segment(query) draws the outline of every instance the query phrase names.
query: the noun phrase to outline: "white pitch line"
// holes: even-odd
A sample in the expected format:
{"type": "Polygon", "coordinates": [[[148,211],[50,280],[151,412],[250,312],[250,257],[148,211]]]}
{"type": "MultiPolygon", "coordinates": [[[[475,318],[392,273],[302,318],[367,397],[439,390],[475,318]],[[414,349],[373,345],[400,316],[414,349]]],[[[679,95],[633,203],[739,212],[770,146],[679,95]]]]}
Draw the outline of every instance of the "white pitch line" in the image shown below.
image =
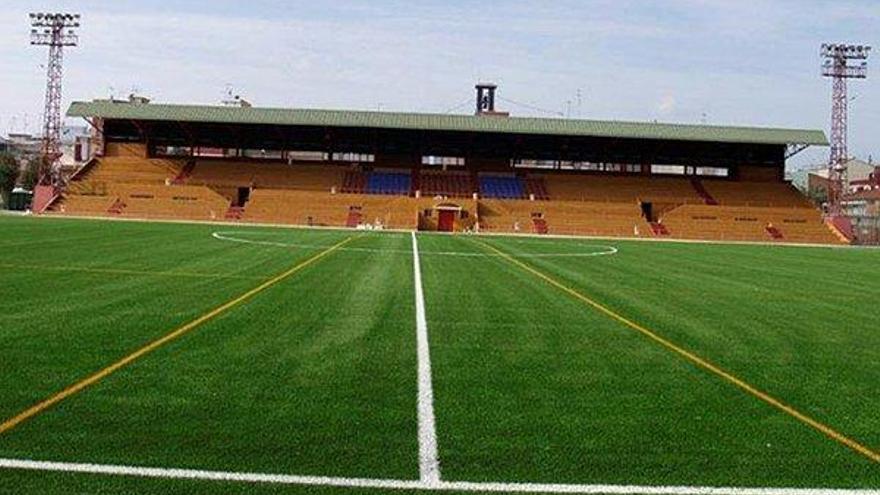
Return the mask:
{"type": "MultiPolygon", "coordinates": [[[[246,239],[232,237],[239,232],[218,231],[212,233],[212,237],[218,240],[245,244],[258,245],[286,248],[317,249],[326,249],[328,245],[317,245],[246,239]]],[[[576,258],[612,255],[619,253],[615,246],[597,245],[589,245],[588,247],[600,249],[596,251],[576,252],[518,254],[510,255],[516,258],[576,258]]],[[[444,256],[469,257],[497,257],[501,255],[491,253],[450,251],[422,251],[420,254],[444,256]]],[[[349,251],[353,252],[411,254],[411,250],[395,249],[384,249],[357,247],[341,247],[338,251],[349,251]]]]}
{"type": "Polygon", "coordinates": [[[433,391],[428,332],[417,236],[411,232],[412,244],[416,322],[418,369],[418,427],[420,479],[424,483],[431,486],[437,486],[440,482],[440,470],[436,432],[433,391]]]}
{"type": "Polygon", "coordinates": [[[327,486],[345,488],[369,488],[391,490],[529,493],[566,494],[664,495],[880,495],[880,490],[872,489],[786,488],[755,488],[678,486],[603,485],[597,484],[551,484],[484,482],[457,482],[439,481],[433,484],[417,480],[354,478],[235,472],[97,464],[42,461],[0,458],[0,468],[53,472],[93,474],[166,479],[175,479],[313,486],[327,486]]]}
{"type": "Polygon", "coordinates": [[[413,481],[312,476],[216,471],[189,469],[142,467],[133,466],[59,462],[7,459],[0,459],[0,468],[76,473],[98,474],[168,479],[184,479],[218,481],[228,481],[296,485],[329,486],[356,488],[414,489],[422,488],[425,484],[420,481],[413,481]]]}

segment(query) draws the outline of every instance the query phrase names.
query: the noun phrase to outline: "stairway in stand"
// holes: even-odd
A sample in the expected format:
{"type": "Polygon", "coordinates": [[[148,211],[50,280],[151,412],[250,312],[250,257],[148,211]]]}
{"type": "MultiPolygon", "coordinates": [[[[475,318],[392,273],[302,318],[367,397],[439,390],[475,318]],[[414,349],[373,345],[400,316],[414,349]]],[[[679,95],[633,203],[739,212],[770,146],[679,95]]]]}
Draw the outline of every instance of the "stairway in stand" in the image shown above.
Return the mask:
{"type": "Polygon", "coordinates": [[[367,185],[367,176],[363,172],[357,171],[347,171],[343,178],[342,193],[362,194],[365,192],[367,185]]]}
{"type": "Polygon", "coordinates": [[[351,206],[349,209],[348,216],[346,222],[346,226],[351,228],[355,228],[362,223],[362,208],[358,206],[351,206]]]}
{"type": "Polygon", "coordinates": [[[665,225],[659,222],[649,222],[650,227],[652,232],[655,237],[661,237],[670,235],[669,231],[665,225]]]}
{"type": "Polygon", "coordinates": [[[770,237],[775,240],[781,240],[784,238],[783,234],[780,229],[772,225],[765,226],[765,230],[770,237]]]}
{"type": "Polygon", "coordinates": [[[230,220],[240,220],[243,216],[245,208],[242,206],[230,205],[225,214],[225,219],[230,220]]]}
{"type": "Polygon", "coordinates": [[[840,239],[840,241],[847,244],[851,243],[855,235],[852,223],[848,217],[840,216],[834,216],[826,219],[825,221],[826,225],[833,234],[840,239]]]}
{"type": "Polygon", "coordinates": [[[530,197],[534,196],[535,200],[549,200],[550,198],[545,185],[543,178],[535,177],[529,177],[524,180],[527,195],[530,197]]]}
{"type": "Polygon", "coordinates": [[[533,216],[532,219],[533,225],[533,229],[534,233],[543,235],[548,234],[549,230],[548,225],[545,219],[541,216],[533,216]]]}
{"type": "Polygon", "coordinates": [[[692,178],[691,183],[694,189],[697,193],[703,200],[706,205],[719,205],[718,201],[712,196],[704,186],[701,180],[697,178],[692,178]]]}
{"type": "Polygon", "coordinates": [[[411,190],[413,191],[422,190],[421,179],[421,171],[417,168],[413,168],[411,171],[411,190]]]}
{"type": "Polygon", "coordinates": [[[176,185],[180,185],[185,184],[186,180],[190,177],[197,163],[193,160],[188,162],[187,162],[185,166],[181,169],[179,174],[172,180],[172,184],[176,185]]]}
{"type": "Polygon", "coordinates": [[[34,190],[34,194],[32,202],[32,211],[35,213],[42,213],[50,208],[61,196],[54,186],[48,185],[37,185],[34,190]]]}
{"type": "Polygon", "coordinates": [[[108,208],[107,212],[113,214],[117,215],[122,214],[127,205],[123,202],[121,198],[116,198],[113,204],[108,208]]]}

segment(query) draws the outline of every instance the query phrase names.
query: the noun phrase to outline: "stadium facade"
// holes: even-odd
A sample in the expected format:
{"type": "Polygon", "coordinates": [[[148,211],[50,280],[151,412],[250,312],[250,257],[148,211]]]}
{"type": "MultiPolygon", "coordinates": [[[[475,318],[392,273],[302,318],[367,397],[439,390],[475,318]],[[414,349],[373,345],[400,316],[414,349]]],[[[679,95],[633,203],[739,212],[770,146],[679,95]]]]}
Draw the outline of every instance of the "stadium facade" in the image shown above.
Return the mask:
{"type": "Polygon", "coordinates": [[[67,115],[86,119],[96,131],[96,156],[45,209],[56,213],[159,218],[456,231],[467,230],[607,236],[835,243],[843,241],[838,230],[824,223],[819,212],[784,179],[785,159],[809,146],[827,146],[827,139],[821,130],[694,125],[516,117],[479,107],[476,115],[463,115],[157,104],[139,100],[73,102],[67,115]]]}

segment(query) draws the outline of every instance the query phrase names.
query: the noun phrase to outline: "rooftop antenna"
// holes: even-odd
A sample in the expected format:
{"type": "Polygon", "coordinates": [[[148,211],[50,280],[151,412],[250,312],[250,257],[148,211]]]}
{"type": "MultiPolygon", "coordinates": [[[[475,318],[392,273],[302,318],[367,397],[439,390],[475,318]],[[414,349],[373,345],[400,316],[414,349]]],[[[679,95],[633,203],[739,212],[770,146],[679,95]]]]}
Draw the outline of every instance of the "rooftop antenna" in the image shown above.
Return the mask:
{"type": "Polygon", "coordinates": [[[76,31],[80,26],[80,14],[58,13],[29,13],[31,29],[30,36],[30,44],[36,46],[49,46],[47,80],[43,121],[43,129],[42,164],[39,173],[39,184],[61,186],[64,182],[59,169],[61,121],[62,77],[63,47],[77,47],[79,39],[76,31]]]}
{"type": "Polygon", "coordinates": [[[233,107],[245,107],[243,108],[251,107],[251,103],[243,98],[238,94],[236,94],[231,84],[226,84],[225,96],[222,102],[223,105],[233,107]]]}
{"type": "Polygon", "coordinates": [[[576,96],[577,112],[577,116],[578,118],[582,117],[582,89],[577,87],[576,96]]]}
{"type": "Polygon", "coordinates": [[[865,79],[867,75],[867,59],[871,50],[871,46],[827,43],[821,45],[820,55],[824,60],[822,67],[822,75],[832,79],[831,148],[828,166],[829,187],[828,196],[829,214],[838,216],[841,212],[841,201],[844,194],[847,175],[848,152],[847,147],[847,126],[848,116],[847,79],[865,79]]]}

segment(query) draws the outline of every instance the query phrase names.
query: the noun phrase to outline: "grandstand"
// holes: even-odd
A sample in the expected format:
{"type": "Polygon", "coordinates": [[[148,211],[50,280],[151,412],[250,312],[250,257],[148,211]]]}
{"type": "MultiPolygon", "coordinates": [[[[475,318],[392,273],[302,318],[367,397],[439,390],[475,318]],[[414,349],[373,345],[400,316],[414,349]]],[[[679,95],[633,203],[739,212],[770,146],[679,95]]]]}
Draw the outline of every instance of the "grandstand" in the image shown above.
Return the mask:
{"type": "Polygon", "coordinates": [[[451,115],[170,105],[99,100],[73,103],[67,115],[85,118],[103,133],[103,148],[45,211],[57,214],[356,227],[598,236],[835,244],[847,239],[823,221],[820,212],[783,179],[785,160],[793,151],[828,143],[822,131],[527,118],[492,115],[451,115]]]}

